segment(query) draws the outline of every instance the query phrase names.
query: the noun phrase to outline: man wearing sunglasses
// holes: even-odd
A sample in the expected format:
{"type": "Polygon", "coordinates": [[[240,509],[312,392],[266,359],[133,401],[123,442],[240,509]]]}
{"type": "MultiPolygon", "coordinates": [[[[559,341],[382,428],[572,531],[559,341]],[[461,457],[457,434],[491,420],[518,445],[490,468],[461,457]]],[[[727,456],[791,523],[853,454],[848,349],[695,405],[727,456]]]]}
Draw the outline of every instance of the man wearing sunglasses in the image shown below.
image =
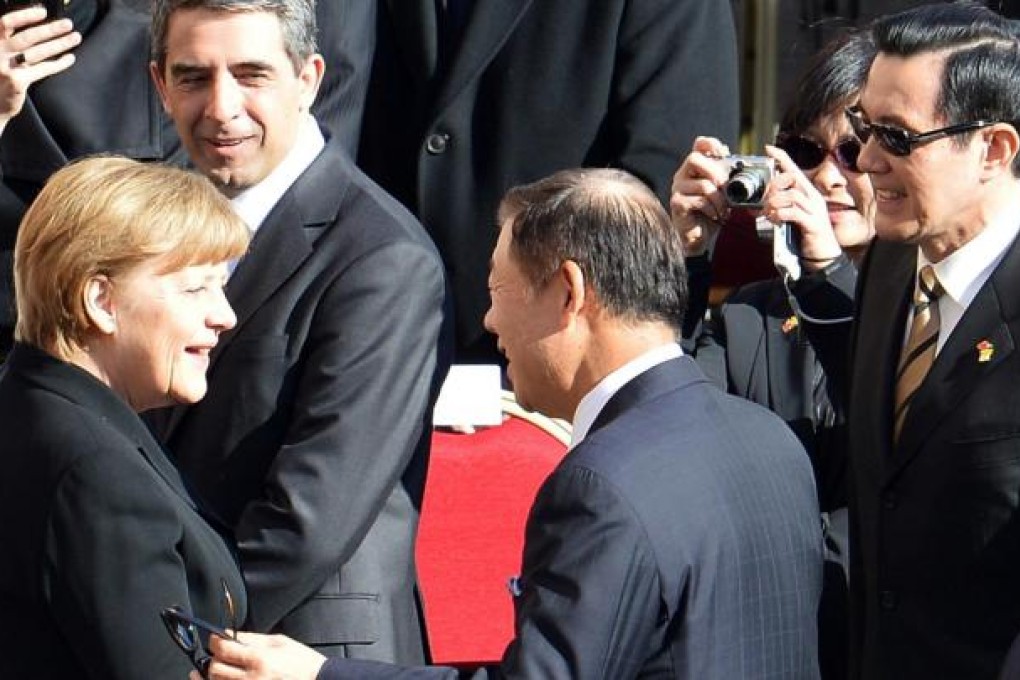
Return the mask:
{"type": "MultiPolygon", "coordinates": [[[[973,2],[924,6],[878,20],[872,29],[878,50],[859,102],[846,116],[863,145],[857,163],[870,179],[876,196],[876,241],[861,268],[853,333],[806,324],[831,380],[849,390],[849,449],[851,480],[851,678],[994,678],[1010,642],[1020,629],[1020,412],[1016,396],[1020,368],[1020,246],[1015,242],[1020,226],[1020,134],[1020,49],[1007,21],[973,2]],[[844,364],[847,338],[852,361],[844,364]]],[[[800,283],[799,299],[805,310],[854,309],[846,275],[837,265],[800,283]]]]}

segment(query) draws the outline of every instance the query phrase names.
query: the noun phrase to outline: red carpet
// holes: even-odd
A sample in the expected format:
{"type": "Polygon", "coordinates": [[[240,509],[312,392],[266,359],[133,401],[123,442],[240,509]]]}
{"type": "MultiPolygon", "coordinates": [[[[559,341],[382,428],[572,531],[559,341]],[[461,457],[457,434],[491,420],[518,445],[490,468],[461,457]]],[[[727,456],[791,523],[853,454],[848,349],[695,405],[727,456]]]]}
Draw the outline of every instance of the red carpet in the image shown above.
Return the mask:
{"type": "Polygon", "coordinates": [[[524,527],[528,510],[540,485],[566,451],[564,445],[534,425],[513,417],[501,426],[469,435],[435,432],[417,546],[417,560],[434,663],[470,665],[498,661],[513,635],[513,606],[507,580],[519,574],[524,527]]]}

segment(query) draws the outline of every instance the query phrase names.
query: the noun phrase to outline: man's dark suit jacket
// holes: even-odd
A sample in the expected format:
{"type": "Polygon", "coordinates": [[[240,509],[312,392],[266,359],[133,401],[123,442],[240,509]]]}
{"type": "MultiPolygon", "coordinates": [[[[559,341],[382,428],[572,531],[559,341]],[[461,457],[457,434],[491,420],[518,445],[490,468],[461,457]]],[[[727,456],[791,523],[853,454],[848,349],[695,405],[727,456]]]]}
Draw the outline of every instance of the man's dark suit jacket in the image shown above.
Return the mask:
{"type": "MultiPolygon", "coordinates": [[[[847,546],[846,469],[844,415],[835,395],[830,395],[828,382],[804,331],[789,302],[787,290],[780,278],[740,286],[713,312],[696,339],[695,355],[698,365],[719,388],[764,406],[781,417],[798,437],[810,456],[818,487],[825,539],[825,566],[822,601],[819,612],[819,649],[822,677],[845,679],[847,660],[847,577],[848,563],[847,546]]],[[[691,295],[703,295],[707,301],[708,285],[699,286],[692,276],[691,295]]]]}
{"type": "MultiPolygon", "coordinates": [[[[496,240],[495,211],[506,189],[570,167],[623,167],[647,182],[665,202],[676,166],[697,135],[713,135],[735,143],[739,118],[736,46],[730,2],[697,0],[475,0],[458,47],[444,65],[436,35],[436,0],[380,0],[376,53],[363,122],[358,164],[417,215],[438,245],[451,278],[455,299],[459,350],[483,338],[482,318],[489,305],[487,288],[488,262],[496,240]]],[[[493,347],[488,358],[497,360],[493,347]]]]}
{"type": "Polygon", "coordinates": [[[245,589],[228,544],[200,516],[177,472],[137,415],[107,387],[86,372],[27,345],[18,345],[9,357],[0,380],[0,429],[4,472],[0,478],[0,542],[4,547],[0,578],[0,678],[52,679],[85,678],[181,680],[192,666],[170,638],[159,617],[161,608],[177,604],[211,622],[225,624],[221,579],[225,579],[240,616],[244,617],[245,589]]]}
{"type": "MultiPolygon", "coordinates": [[[[1020,245],[1013,243],[945,343],[909,408],[898,444],[893,444],[894,372],[903,341],[916,267],[916,247],[877,241],[862,266],[849,376],[849,453],[851,465],[851,581],[853,678],[994,678],[1014,637],[1020,630],[1020,402],[1016,397],[1020,360],[1016,345],[1020,330],[1020,245]]],[[[845,300],[853,295],[838,271],[831,273],[830,286],[816,281],[798,295],[805,309],[836,308],[839,283],[845,300]]],[[[844,356],[846,332],[827,331],[812,343],[837,372],[844,356]]]]}
{"type": "MultiPolygon", "coordinates": [[[[150,58],[149,13],[122,0],[109,0],[109,5],[75,51],[76,62],[69,70],[32,84],[22,112],[12,119],[0,138],[0,350],[0,356],[10,348],[14,323],[14,298],[12,286],[12,254],[18,226],[26,208],[52,174],[72,160],[99,153],[121,155],[144,161],[163,161],[179,165],[187,163],[186,154],[152,84],[148,67],[150,58]]],[[[375,16],[374,3],[358,0],[331,0],[317,4],[318,41],[327,65],[325,78],[312,112],[354,153],[370,66],[373,36],[370,28],[375,16]]]]}
{"type": "Polygon", "coordinates": [[[782,418],[800,439],[812,460],[816,475],[822,509],[827,510],[845,506],[845,458],[839,419],[828,392],[824,372],[790,304],[782,281],[777,278],[742,286],[732,293],[718,309],[713,312],[696,340],[695,355],[698,364],[710,379],[723,390],[765,406],[782,418]]]}
{"type": "MultiPolygon", "coordinates": [[[[538,491],[527,525],[519,596],[515,600],[515,636],[498,668],[481,670],[475,677],[624,679],[640,677],[708,679],[759,678],[817,678],[815,619],[821,580],[821,536],[811,467],[801,445],[780,420],[761,406],[721,393],[687,357],[663,363],[630,381],[608,402],[584,440],[566,456],[538,491]]],[[[398,669],[381,665],[341,661],[328,663],[319,678],[456,678],[452,669],[398,669]]]]}
{"type": "Polygon", "coordinates": [[[198,493],[234,529],[250,599],[249,629],[278,631],[349,656],[420,664],[424,654],[415,589],[414,545],[428,453],[431,397],[444,299],[442,263],[426,233],[408,212],[360,172],[338,144],[332,141],[269,213],[225,289],[239,321],[212,352],[207,397],[197,405],[175,409],[163,434],[167,446],[198,493]]]}

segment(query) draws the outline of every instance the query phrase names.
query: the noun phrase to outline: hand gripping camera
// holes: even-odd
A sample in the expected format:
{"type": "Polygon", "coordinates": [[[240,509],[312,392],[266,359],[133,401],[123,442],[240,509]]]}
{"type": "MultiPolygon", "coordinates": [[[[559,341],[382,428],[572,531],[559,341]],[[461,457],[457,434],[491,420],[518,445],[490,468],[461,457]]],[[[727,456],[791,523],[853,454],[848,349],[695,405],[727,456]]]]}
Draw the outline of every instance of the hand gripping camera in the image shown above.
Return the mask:
{"type": "MultiPolygon", "coordinates": [[[[766,188],[776,172],[774,160],[768,157],[734,155],[724,159],[729,168],[729,176],[723,188],[724,195],[731,207],[755,210],[761,209],[766,188]]],[[[787,223],[775,224],[760,214],[755,221],[756,234],[761,241],[773,243],[773,261],[775,266],[795,280],[800,277],[799,246],[799,232],[796,227],[787,223]]]]}

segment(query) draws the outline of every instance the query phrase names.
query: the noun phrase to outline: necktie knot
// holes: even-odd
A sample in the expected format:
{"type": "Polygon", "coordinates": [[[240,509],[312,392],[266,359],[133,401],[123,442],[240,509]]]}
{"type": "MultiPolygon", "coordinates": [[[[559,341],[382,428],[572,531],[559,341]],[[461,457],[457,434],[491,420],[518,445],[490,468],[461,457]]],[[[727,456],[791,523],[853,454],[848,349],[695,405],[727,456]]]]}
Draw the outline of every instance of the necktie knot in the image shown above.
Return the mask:
{"type": "Polygon", "coordinates": [[[925,265],[919,272],[914,302],[915,308],[927,305],[935,301],[945,293],[944,289],[938,279],[933,267],[930,265],[925,265]]]}

